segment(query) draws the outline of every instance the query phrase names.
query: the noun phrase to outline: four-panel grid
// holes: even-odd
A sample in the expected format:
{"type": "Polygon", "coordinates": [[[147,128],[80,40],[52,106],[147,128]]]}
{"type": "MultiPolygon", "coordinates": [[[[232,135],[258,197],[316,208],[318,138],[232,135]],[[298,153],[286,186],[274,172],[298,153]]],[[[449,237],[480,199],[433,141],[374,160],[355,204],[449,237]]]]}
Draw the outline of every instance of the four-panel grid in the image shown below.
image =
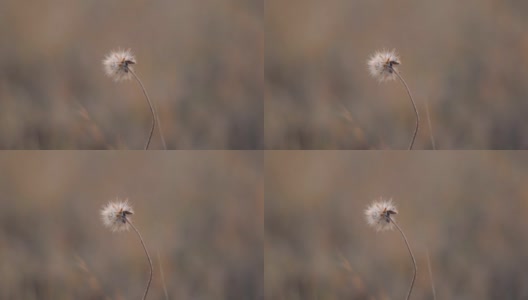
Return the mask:
{"type": "Polygon", "coordinates": [[[528,153],[520,150],[528,148],[527,126],[528,6],[524,1],[420,1],[274,0],[80,1],[43,0],[37,3],[3,0],[0,7],[0,100],[0,299],[158,299],[191,300],[528,299],[526,256],[528,249],[528,187],[528,153]]]}

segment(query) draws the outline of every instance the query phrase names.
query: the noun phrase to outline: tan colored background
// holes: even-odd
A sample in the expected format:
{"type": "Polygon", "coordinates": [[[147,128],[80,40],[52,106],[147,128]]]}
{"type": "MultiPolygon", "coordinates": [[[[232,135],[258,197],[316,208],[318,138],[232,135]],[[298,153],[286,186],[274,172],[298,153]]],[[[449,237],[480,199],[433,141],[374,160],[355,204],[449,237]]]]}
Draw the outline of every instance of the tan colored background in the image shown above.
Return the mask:
{"type": "Polygon", "coordinates": [[[526,299],[528,295],[528,272],[525,267],[528,260],[528,223],[525,218],[528,211],[528,160],[524,152],[453,152],[425,153],[301,151],[291,152],[266,152],[265,165],[265,291],[266,299],[280,300],[315,299],[404,299],[413,273],[406,246],[397,231],[377,233],[364,220],[363,210],[374,200],[381,196],[394,198],[399,210],[396,220],[406,233],[418,262],[418,275],[412,299],[432,299],[426,256],[428,250],[438,299],[526,299]]]}
{"type": "MultiPolygon", "coordinates": [[[[151,118],[149,109],[139,87],[133,81],[116,84],[104,75],[101,61],[109,51],[119,48],[132,48],[139,63],[135,68],[153,100],[157,105],[169,149],[258,149],[263,147],[263,2],[254,0],[245,0],[117,1],[48,0],[32,2],[5,0],[0,2],[0,35],[2,39],[0,50],[0,149],[142,149],[149,131],[151,118]]],[[[161,148],[157,130],[151,147],[161,148]]]]}
{"type": "Polygon", "coordinates": [[[434,134],[438,149],[528,149],[527,121],[528,107],[528,30],[528,2],[520,0],[500,1],[489,0],[445,1],[406,0],[402,1],[296,0],[287,1],[271,0],[266,2],[265,105],[265,131],[266,149],[406,149],[412,135],[415,117],[405,90],[398,82],[379,84],[367,73],[366,61],[373,52],[380,49],[398,49],[402,62],[400,69],[414,94],[422,120],[422,127],[417,138],[416,149],[432,149],[426,120],[426,102],[429,106],[434,134]]]}
{"type": "Polygon", "coordinates": [[[95,153],[91,152],[0,152],[0,189],[2,193],[0,203],[0,299],[138,299],[142,296],[148,276],[148,265],[139,241],[133,232],[112,233],[101,224],[99,212],[103,205],[116,197],[129,198],[135,210],[132,220],[143,236],[154,262],[154,277],[148,299],[165,299],[159,266],[161,262],[170,299],[263,299],[263,189],[261,152],[181,152],[176,153],[159,153],[155,155],[142,153],[118,152],[95,153]]]}

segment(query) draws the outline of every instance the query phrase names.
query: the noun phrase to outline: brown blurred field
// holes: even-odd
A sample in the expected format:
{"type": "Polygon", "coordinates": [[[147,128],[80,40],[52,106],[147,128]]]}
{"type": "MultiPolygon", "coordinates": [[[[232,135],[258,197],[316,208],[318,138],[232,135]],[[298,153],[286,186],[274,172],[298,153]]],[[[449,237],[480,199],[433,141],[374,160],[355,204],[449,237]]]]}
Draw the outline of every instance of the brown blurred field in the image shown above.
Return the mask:
{"type": "MultiPolygon", "coordinates": [[[[109,51],[119,48],[131,48],[139,62],[135,69],[143,81],[152,99],[157,105],[169,149],[263,149],[263,2],[256,0],[237,0],[217,1],[213,0],[147,1],[73,1],[47,0],[28,3],[11,0],[0,1],[0,35],[2,39],[0,50],[0,149],[142,149],[150,128],[150,111],[137,84],[131,81],[117,84],[104,75],[101,62],[109,51]]],[[[151,148],[161,148],[161,143],[156,131],[151,148]]]]}
{"type": "Polygon", "coordinates": [[[445,1],[407,0],[403,1],[295,0],[289,1],[271,0],[266,2],[265,23],[266,50],[265,55],[265,139],[266,149],[406,149],[414,128],[414,114],[405,90],[398,82],[379,84],[367,72],[366,61],[375,50],[396,48],[402,60],[400,70],[414,94],[422,120],[415,149],[432,149],[426,118],[426,104],[428,103],[437,149],[528,149],[527,119],[528,109],[528,2],[523,0],[497,1],[493,0],[445,1]]]}
{"type": "Polygon", "coordinates": [[[0,299],[141,299],[148,276],[148,265],[139,241],[133,232],[112,233],[100,223],[99,211],[106,202],[116,197],[129,198],[135,210],[132,220],[141,232],[154,261],[154,276],[148,299],[165,299],[159,265],[161,263],[169,299],[263,299],[263,207],[262,152],[186,152],[153,154],[125,152],[72,152],[2,152],[0,158],[2,200],[0,204],[0,299]]]}
{"type": "Polygon", "coordinates": [[[433,299],[426,254],[429,250],[437,299],[527,299],[528,261],[528,223],[525,218],[528,211],[528,160],[523,152],[439,152],[435,153],[369,152],[333,152],[329,151],[299,152],[266,152],[265,163],[265,298],[274,300],[319,299],[404,299],[412,276],[412,265],[403,241],[396,231],[377,233],[364,222],[363,211],[371,201],[381,196],[394,198],[400,213],[395,217],[406,234],[417,258],[418,274],[412,299],[433,299]]]}

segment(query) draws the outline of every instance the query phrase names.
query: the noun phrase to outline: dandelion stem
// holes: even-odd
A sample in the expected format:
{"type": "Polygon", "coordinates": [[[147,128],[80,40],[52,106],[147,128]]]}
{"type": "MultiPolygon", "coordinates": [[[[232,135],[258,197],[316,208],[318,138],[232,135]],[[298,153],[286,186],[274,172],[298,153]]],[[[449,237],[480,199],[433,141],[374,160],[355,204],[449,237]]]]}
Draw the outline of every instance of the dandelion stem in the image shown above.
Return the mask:
{"type": "Polygon", "coordinates": [[[426,111],[428,123],[430,135],[431,142],[433,150],[436,150],[436,145],[434,137],[433,132],[430,115],[429,111],[429,107],[427,99],[426,100],[425,102],[426,106],[426,111]]]}
{"type": "Polygon", "coordinates": [[[412,150],[413,145],[418,131],[419,125],[419,116],[417,108],[409,88],[402,76],[400,75],[398,71],[391,66],[392,71],[395,73],[405,87],[408,94],[416,115],[416,124],[414,133],[408,149],[412,150]]]}
{"type": "Polygon", "coordinates": [[[416,261],[411,249],[408,241],[404,233],[398,225],[396,221],[390,217],[390,214],[388,217],[390,220],[396,227],[402,236],[405,242],[410,255],[411,256],[414,268],[414,272],[410,287],[408,293],[408,294],[406,299],[409,300],[414,284],[416,277],[417,270],[417,266],[416,261]]]}
{"type": "Polygon", "coordinates": [[[152,114],[152,124],[149,136],[145,145],[145,150],[148,150],[153,133],[156,122],[156,114],[150,99],[140,79],[139,78],[132,69],[128,68],[128,70],[133,76],[136,80],[140,86],[145,96],[152,114]]]}
{"type": "Polygon", "coordinates": [[[426,254],[427,258],[427,262],[428,266],[429,276],[431,281],[431,285],[433,296],[433,300],[436,300],[436,295],[435,288],[432,271],[430,262],[429,251],[427,250],[426,254]]]}
{"type": "Polygon", "coordinates": [[[169,299],[167,288],[166,286],[164,274],[162,266],[160,257],[159,250],[157,251],[158,263],[159,265],[162,282],[165,298],[166,300],[170,300],[169,299]]]}
{"type": "Polygon", "coordinates": [[[157,122],[158,126],[158,130],[161,140],[163,147],[164,150],[167,150],[166,141],[165,143],[164,135],[162,129],[161,122],[159,116],[157,107],[155,103],[154,104],[154,108],[156,112],[157,122]]]}
{"type": "Polygon", "coordinates": [[[125,218],[129,225],[131,225],[131,226],[138,236],[140,240],[148,260],[150,268],[150,274],[149,278],[145,291],[144,295],[142,299],[145,300],[147,296],[148,291],[152,280],[153,272],[153,268],[151,259],[148,252],[145,244],[140,233],[139,232],[133,224],[128,218],[125,218]]]}

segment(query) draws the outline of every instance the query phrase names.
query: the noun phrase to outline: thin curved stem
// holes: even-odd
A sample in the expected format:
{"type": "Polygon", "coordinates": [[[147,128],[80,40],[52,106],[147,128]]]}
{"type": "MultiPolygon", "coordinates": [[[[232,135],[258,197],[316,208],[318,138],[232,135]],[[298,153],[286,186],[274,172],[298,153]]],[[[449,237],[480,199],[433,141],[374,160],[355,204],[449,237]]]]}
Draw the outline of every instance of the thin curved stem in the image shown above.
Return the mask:
{"type": "Polygon", "coordinates": [[[403,78],[396,69],[392,68],[392,70],[397,76],[405,87],[408,94],[416,115],[416,124],[414,133],[408,149],[412,150],[413,145],[418,131],[419,125],[419,116],[417,108],[413,98],[410,90],[408,86],[403,78]]]}
{"type": "Polygon", "coordinates": [[[152,261],[150,257],[145,244],[140,233],[139,232],[136,228],[131,221],[126,218],[125,219],[128,223],[131,226],[138,236],[140,240],[149,263],[150,269],[150,274],[148,282],[145,290],[144,295],[142,299],[145,300],[147,296],[148,291],[152,280],[153,272],[153,268],[152,261]]]}
{"type": "Polygon", "coordinates": [[[159,250],[157,251],[158,263],[159,265],[162,282],[163,289],[164,291],[165,299],[168,300],[169,300],[168,292],[167,289],[165,281],[164,274],[162,266],[160,257],[159,250]]]}
{"type": "Polygon", "coordinates": [[[156,104],[154,108],[155,109],[157,120],[158,127],[158,131],[160,136],[164,151],[165,150],[167,150],[167,148],[164,136],[162,129],[160,118],[158,112],[156,104]]]}
{"type": "Polygon", "coordinates": [[[145,150],[148,150],[148,148],[150,144],[157,118],[153,106],[149,97],[140,79],[139,78],[132,69],[129,68],[128,70],[133,76],[139,84],[145,96],[152,114],[152,124],[149,136],[145,145],[145,150]]]}
{"type": "Polygon", "coordinates": [[[427,261],[429,274],[431,282],[431,286],[433,295],[433,300],[436,300],[436,293],[435,288],[432,271],[430,261],[429,252],[428,249],[426,253],[427,257],[427,261]]]}
{"type": "Polygon", "coordinates": [[[153,107],[155,112],[158,131],[158,132],[160,136],[164,151],[165,150],[167,150],[167,148],[164,136],[162,129],[162,127],[158,111],[156,102],[154,100],[153,102],[153,107]]]}
{"type": "Polygon", "coordinates": [[[410,287],[409,288],[408,294],[406,299],[409,300],[414,284],[416,278],[417,270],[417,266],[416,261],[411,249],[408,241],[404,233],[398,225],[396,221],[389,216],[389,218],[391,221],[396,227],[402,236],[405,242],[410,255],[413,263],[414,268],[414,272],[410,287]]]}
{"type": "Polygon", "coordinates": [[[432,124],[430,116],[429,109],[428,101],[427,98],[425,102],[426,106],[426,110],[427,118],[429,129],[430,137],[433,150],[436,150],[436,145],[433,133],[432,124]]]}

